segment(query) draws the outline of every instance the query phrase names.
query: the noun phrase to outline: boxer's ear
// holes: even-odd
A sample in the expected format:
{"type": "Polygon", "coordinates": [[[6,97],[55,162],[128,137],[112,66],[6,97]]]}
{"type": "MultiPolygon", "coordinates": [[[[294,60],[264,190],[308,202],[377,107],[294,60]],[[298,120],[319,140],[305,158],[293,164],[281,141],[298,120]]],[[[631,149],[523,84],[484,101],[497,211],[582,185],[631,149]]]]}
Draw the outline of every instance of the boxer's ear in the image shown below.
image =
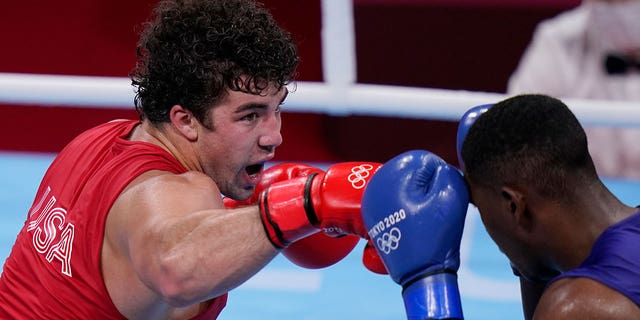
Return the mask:
{"type": "Polygon", "coordinates": [[[183,136],[188,140],[193,141],[198,138],[198,133],[197,128],[198,122],[191,112],[180,105],[174,105],[170,110],[170,115],[171,125],[183,136]]]}
{"type": "Polygon", "coordinates": [[[505,206],[506,212],[510,213],[516,224],[524,230],[528,232],[530,231],[533,224],[532,220],[533,218],[530,211],[528,210],[526,194],[518,188],[511,186],[503,186],[501,189],[501,195],[503,199],[503,206],[505,206]]]}

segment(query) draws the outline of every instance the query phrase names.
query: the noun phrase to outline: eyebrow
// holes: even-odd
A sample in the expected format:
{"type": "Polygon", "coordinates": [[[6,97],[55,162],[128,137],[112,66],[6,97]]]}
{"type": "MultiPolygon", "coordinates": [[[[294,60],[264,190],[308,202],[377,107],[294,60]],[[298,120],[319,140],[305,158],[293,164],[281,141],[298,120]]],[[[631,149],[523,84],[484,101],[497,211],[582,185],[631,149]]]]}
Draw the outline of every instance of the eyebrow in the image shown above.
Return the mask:
{"type": "MultiPolygon", "coordinates": [[[[268,109],[269,106],[267,104],[259,103],[255,103],[251,102],[253,103],[248,103],[244,105],[242,105],[233,112],[237,114],[245,112],[249,110],[263,110],[268,109]]],[[[282,105],[286,99],[289,93],[288,89],[285,88],[285,93],[281,100],[280,99],[279,105],[282,105]]]]}
{"type": "Polygon", "coordinates": [[[268,105],[260,103],[255,103],[251,102],[253,103],[248,103],[237,108],[237,109],[233,112],[237,114],[245,112],[249,110],[264,110],[268,108],[268,105]]]}

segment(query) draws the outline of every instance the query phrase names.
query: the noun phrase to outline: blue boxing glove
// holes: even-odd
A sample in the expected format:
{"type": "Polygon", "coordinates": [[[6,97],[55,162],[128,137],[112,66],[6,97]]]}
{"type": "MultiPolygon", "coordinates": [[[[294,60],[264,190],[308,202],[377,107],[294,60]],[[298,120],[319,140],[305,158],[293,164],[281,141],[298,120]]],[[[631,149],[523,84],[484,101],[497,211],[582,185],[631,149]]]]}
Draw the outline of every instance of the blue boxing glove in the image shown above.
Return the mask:
{"type": "Polygon", "coordinates": [[[408,320],[436,319],[463,319],[461,303],[456,274],[459,267],[459,250],[469,199],[466,185],[459,171],[434,154],[427,151],[415,150],[400,154],[383,165],[371,179],[364,192],[362,203],[363,220],[369,235],[393,280],[404,288],[402,294],[408,320]]]}
{"type": "Polygon", "coordinates": [[[466,111],[465,113],[461,118],[458,125],[457,134],[456,148],[458,161],[460,168],[463,168],[463,162],[461,154],[462,146],[465,138],[471,125],[475,122],[477,118],[494,105],[490,104],[486,104],[474,107],[466,111]]]}

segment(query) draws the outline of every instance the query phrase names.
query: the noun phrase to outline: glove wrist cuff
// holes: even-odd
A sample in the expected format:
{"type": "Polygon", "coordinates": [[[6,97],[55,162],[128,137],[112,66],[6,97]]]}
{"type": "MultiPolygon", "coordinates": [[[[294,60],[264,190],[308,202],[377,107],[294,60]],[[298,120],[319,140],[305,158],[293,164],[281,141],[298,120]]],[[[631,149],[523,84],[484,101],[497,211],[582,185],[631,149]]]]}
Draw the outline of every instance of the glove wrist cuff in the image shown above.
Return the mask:
{"type": "Polygon", "coordinates": [[[269,239],[276,248],[285,248],[291,243],[305,237],[318,231],[318,229],[312,225],[307,216],[306,204],[309,200],[306,199],[305,190],[310,182],[313,178],[314,174],[312,176],[288,180],[286,182],[273,184],[262,192],[258,200],[261,218],[266,233],[269,239]]]}
{"type": "Polygon", "coordinates": [[[463,319],[460,295],[457,280],[457,276],[454,272],[444,271],[429,275],[409,283],[404,288],[402,294],[406,312],[408,320],[431,319],[463,319]]]}

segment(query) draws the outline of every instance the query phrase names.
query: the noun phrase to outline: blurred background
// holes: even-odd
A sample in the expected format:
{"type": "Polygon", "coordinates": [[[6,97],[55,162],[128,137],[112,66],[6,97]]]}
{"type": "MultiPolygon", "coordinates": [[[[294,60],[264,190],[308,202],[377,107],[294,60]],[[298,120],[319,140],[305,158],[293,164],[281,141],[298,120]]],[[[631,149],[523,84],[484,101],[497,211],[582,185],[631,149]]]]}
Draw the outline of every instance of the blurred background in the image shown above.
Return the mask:
{"type": "MultiPolygon", "coordinates": [[[[537,23],[578,5],[580,0],[353,0],[353,16],[357,83],[364,83],[495,92],[505,92],[508,80],[531,38],[537,23]]],[[[69,0],[62,2],[26,0],[4,2],[0,14],[0,72],[126,77],[135,64],[135,46],[142,23],[147,19],[156,1],[148,0],[69,0]]],[[[389,121],[383,117],[369,116],[336,116],[320,113],[297,113],[286,114],[283,128],[284,144],[279,148],[276,160],[289,161],[334,161],[357,160],[383,161],[410,148],[429,149],[455,164],[455,137],[456,123],[448,121],[402,118],[389,121]]],[[[0,105],[3,123],[0,130],[0,150],[56,152],[76,134],[96,124],[118,117],[135,117],[134,109],[55,106],[51,107],[0,105]]],[[[292,33],[298,44],[302,61],[299,67],[299,81],[323,81],[321,29],[321,0],[265,0],[265,4],[281,25],[292,33]]]]}

